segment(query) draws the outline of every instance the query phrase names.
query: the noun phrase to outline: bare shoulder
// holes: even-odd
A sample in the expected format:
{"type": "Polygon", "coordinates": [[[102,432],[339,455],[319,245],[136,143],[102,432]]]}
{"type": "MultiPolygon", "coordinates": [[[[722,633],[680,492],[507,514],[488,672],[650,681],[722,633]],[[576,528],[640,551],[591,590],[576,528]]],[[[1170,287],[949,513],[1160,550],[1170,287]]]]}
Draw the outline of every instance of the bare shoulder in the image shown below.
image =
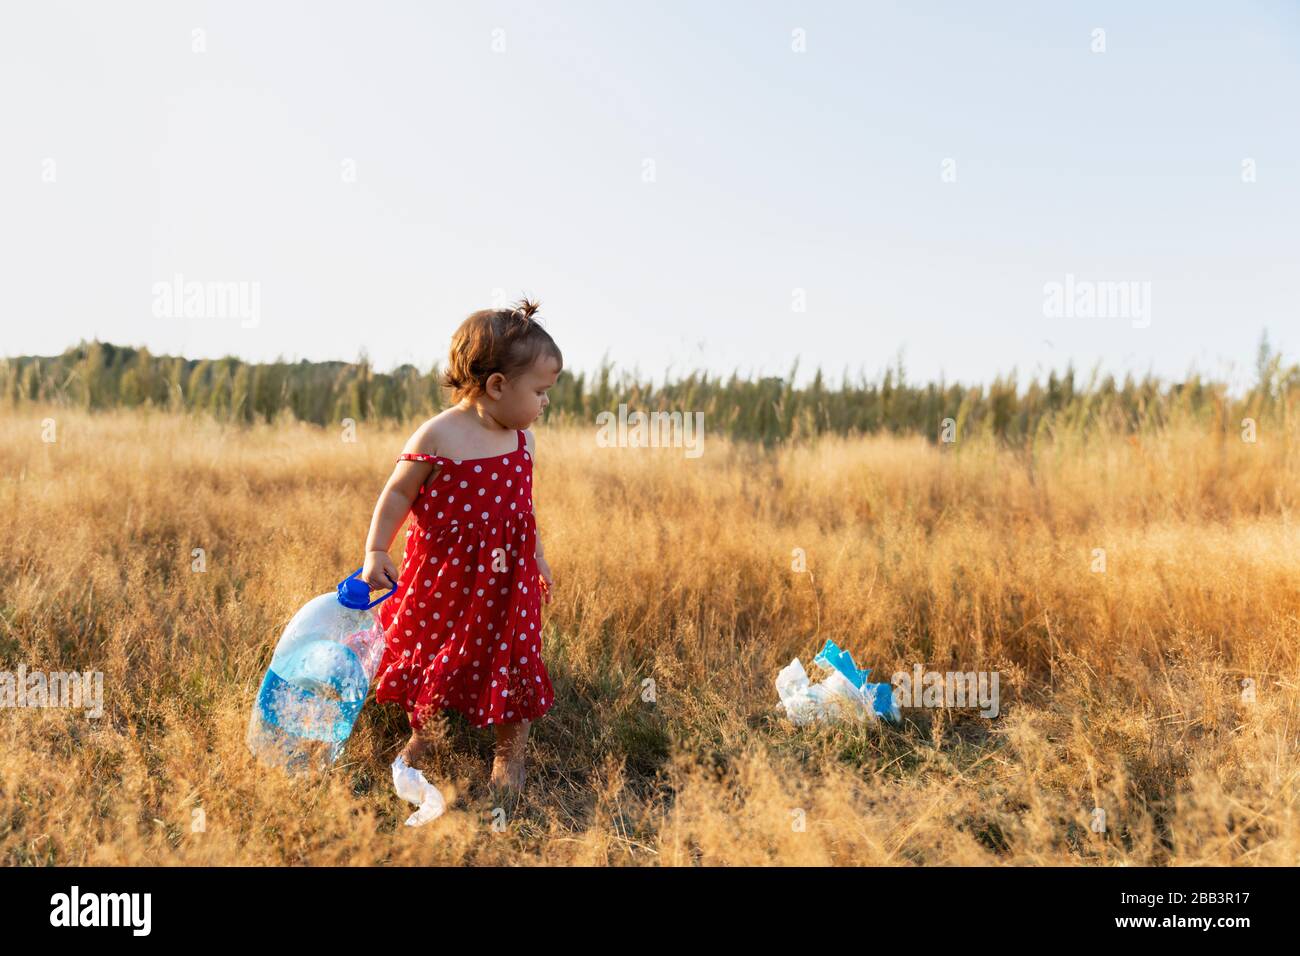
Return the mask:
{"type": "Polygon", "coordinates": [[[402,453],[410,453],[436,455],[440,453],[440,449],[446,446],[447,426],[447,420],[444,412],[427,420],[418,427],[409,438],[402,453]]]}
{"type": "Polygon", "coordinates": [[[526,450],[532,457],[536,457],[534,437],[530,429],[524,429],[525,445],[526,450]]]}

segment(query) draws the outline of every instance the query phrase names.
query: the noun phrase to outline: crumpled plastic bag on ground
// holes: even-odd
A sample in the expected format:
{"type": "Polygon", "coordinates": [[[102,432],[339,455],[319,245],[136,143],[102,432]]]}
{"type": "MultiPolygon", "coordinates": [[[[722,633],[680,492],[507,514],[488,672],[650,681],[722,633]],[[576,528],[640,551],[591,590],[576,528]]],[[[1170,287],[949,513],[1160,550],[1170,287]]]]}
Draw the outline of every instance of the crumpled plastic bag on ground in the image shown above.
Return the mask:
{"type": "Polygon", "coordinates": [[[850,653],[840,649],[829,639],[813,661],[831,670],[827,677],[813,684],[797,657],[779,672],[775,682],[781,705],[796,726],[816,721],[844,719],[877,720],[882,717],[896,723],[902,718],[889,684],[875,684],[866,682],[871,670],[860,670],[854,664],[850,653]]]}
{"type": "Polygon", "coordinates": [[[392,765],[392,770],[394,786],[399,797],[419,807],[405,822],[407,826],[420,826],[442,815],[446,808],[446,803],[440,791],[425,778],[422,772],[410,766],[400,753],[392,765]]]}

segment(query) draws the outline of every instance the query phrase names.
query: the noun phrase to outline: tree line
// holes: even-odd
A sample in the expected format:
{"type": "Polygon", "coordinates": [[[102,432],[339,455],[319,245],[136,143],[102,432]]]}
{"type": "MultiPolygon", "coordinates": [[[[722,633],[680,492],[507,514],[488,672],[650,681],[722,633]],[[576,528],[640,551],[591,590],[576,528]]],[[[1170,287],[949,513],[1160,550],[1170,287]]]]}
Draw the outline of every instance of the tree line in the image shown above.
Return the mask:
{"type": "MultiPolygon", "coordinates": [[[[1126,375],[1122,382],[1096,368],[1084,379],[1071,367],[1020,386],[1014,372],[982,385],[908,382],[900,358],[875,377],[831,383],[819,369],[807,385],[796,387],[797,360],[788,375],[747,378],[692,372],[658,385],[604,364],[594,373],[564,371],[551,391],[547,418],[592,423],[602,410],[703,412],[709,430],[770,444],[822,433],[920,433],[938,442],[946,429],[959,435],[986,434],[1017,446],[1065,431],[1081,435],[1099,427],[1139,433],[1187,416],[1233,431],[1244,419],[1290,423],[1300,391],[1300,365],[1285,366],[1264,335],[1258,348],[1254,386],[1234,397],[1225,383],[1190,375],[1180,382],[1126,375]]],[[[326,426],[345,420],[421,420],[447,406],[437,364],[425,371],[407,363],[389,372],[376,372],[364,355],[356,362],[246,362],[234,357],[200,360],[153,355],[146,349],[83,341],[58,355],[0,358],[0,402],[14,408],[31,402],[95,409],[145,406],[210,416],[236,423],[272,422],[284,417],[326,426]]]]}

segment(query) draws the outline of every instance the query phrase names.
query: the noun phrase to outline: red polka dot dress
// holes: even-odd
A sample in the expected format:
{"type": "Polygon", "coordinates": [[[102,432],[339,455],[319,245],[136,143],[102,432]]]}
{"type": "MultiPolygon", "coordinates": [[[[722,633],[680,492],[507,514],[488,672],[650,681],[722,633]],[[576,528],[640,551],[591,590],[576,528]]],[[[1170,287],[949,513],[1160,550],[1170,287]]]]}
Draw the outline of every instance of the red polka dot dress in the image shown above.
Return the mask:
{"type": "Polygon", "coordinates": [[[518,447],[509,454],[473,459],[454,459],[436,455],[404,454],[397,459],[440,463],[414,499],[396,594],[378,606],[386,643],[377,676],[376,700],[401,703],[416,731],[435,710],[450,708],[461,711],[475,727],[537,719],[553,705],[553,690],[542,658],[539,575],[535,554],[537,535],[531,492],[532,462],[522,430],[518,430],[518,447]]]}

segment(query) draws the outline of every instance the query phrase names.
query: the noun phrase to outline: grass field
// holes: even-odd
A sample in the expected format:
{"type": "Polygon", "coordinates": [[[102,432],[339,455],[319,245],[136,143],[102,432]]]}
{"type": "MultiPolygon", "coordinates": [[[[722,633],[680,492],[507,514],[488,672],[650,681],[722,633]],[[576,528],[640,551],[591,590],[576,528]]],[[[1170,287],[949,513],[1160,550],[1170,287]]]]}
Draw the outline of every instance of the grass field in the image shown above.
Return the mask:
{"type": "Polygon", "coordinates": [[[401,825],[413,808],[394,795],[388,766],[408,734],[401,709],[367,703],[343,761],[329,774],[298,784],[254,762],[243,742],[249,711],[280,629],[297,608],[359,566],[372,505],[410,428],[361,425],[350,443],[340,430],[293,423],[242,427],[152,410],[88,413],[29,405],[0,416],[0,669],[103,671],[104,713],[15,707],[0,711],[0,844],[4,864],[661,864],[1295,864],[1300,861],[1300,540],[1294,520],[1300,497],[1299,435],[1261,429],[1256,443],[1190,423],[1147,436],[1062,437],[1020,453],[981,440],[936,446],[918,438],[829,438],[768,452],[706,433],[703,456],[688,460],[681,449],[597,448],[591,429],[537,427],[536,513],[557,587],[545,614],[545,655],[558,703],[532,730],[526,794],[500,827],[485,789],[492,735],[457,720],[430,776],[454,803],[444,818],[416,830],[401,825]],[[928,669],[998,671],[1002,712],[990,720],[971,710],[905,709],[903,724],[795,727],[776,710],[775,673],[797,655],[806,664],[829,636],[883,680],[920,662],[928,669]]]}

